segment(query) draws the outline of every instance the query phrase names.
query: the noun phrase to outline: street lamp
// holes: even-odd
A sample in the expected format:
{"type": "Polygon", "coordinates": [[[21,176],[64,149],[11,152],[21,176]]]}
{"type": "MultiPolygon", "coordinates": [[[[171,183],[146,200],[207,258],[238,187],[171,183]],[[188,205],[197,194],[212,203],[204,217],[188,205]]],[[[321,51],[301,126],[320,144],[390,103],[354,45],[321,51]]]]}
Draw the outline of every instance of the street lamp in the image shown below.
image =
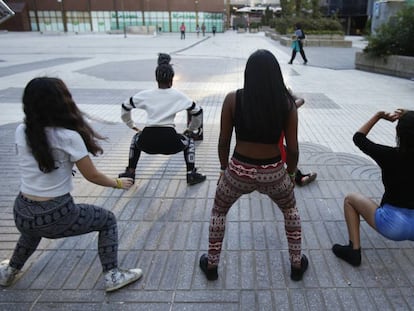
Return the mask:
{"type": "Polygon", "coordinates": [[[61,4],[62,24],[63,22],[64,31],[66,34],[67,30],[67,22],[65,9],[63,0],[57,0],[57,2],[61,4]]]}
{"type": "Polygon", "coordinates": [[[196,20],[196,24],[197,26],[199,22],[198,21],[199,18],[198,13],[198,5],[199,1],[197,0],[195,0],[195,6],[196,20]]]}
{"type": "Polygon", "coordinates": [[[151,16],[149,10],[150,12],[150,0],[146,0],[147,7],[146,9],[148,16],[148,26],[150,26],[151,22],[151,16]]]}
{"type": "Polygon", "coordinates": [[[126,21],[124,4],[124,0],[121,0],[121,4],[122,8],[121,6],[123,17],[123,24],[124,38],[127,38],[126,25],[126,21]]]}

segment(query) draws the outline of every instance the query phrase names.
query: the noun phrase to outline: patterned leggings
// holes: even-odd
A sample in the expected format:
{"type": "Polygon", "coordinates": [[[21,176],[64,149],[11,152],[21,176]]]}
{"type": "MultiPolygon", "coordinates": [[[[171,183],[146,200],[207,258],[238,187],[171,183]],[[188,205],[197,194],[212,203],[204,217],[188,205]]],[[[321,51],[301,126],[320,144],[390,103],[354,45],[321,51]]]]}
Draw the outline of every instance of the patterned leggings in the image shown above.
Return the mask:
{"type": "Polygon", "coordinates": [[[20,270],[28,259],[36,249],[40,242],[42,237],[53,239],[79,235],[95,231],[99,231],[98,246],[98,251],[103,270],[104,272],[117,267],[118,236],[116,219],[114,214],[110,211],[93,205],[85,204],[75,204],[71,195],[67,194],[48,201],[41,202],[29,200],[20,194],[16,198],[14,206],[14,217],[16,226],[21,234],[16,246],[9,265],[20,270]]]}
{"type": "Polygon", "coordinates": [[[130,147],[128,168],[136,169],[142,151],[143,151],[149,154],[166,154],[164,155],[175,154],[183,150],[187,171],[192,171],[195,166],[195,146],[194,139],[183,134],[178,134],[174,128],[170,127],[145,127],[142,132],[137,133],[133,136],[130,147]]]}
{"type": "Polygon", "coordinates": [[[213,208],[211,212],[209,231],[209,240],[208,263],[214,266],[219,264],[221,250],[224,237],[226,221],[226,216],[232,206],[243,194],[247,194],[256,190],[269,196],[273,202],[277,204],[283,214],[285,222],[285,229],[289,251],[289,257],[291,264],[295,267],[300,267],[301,255],[301,223],[294,194],[294,186],[284,167],[283,162],[279,162],[271,164],[249,164],[246,159],[240,160],[240,155],[234,154],[228,166],[217,187],[213,208]]]}

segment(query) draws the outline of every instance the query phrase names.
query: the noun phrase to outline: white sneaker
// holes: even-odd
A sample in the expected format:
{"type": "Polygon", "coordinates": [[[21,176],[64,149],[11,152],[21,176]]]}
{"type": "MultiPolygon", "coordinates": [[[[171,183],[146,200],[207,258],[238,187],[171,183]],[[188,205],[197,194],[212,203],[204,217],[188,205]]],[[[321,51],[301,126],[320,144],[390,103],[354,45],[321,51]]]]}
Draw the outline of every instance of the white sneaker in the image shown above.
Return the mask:
{"type": "Polygon", "coordinates": [[[141,269],[138,268],[134,269],[129,269],[125,270],[117,268],[113,268],[104,274],[106,291],[109,292],[114,291],[134,282],[142,277],[143,274],[141,269]]]}
{"type": "Polygon", "coordinates": [[[9,266],[9,260],[3,260],[0,264],[0,285],[6,287],[10,286],[13,282],[15,278],[19,271],[18,269],[9,266]]]}

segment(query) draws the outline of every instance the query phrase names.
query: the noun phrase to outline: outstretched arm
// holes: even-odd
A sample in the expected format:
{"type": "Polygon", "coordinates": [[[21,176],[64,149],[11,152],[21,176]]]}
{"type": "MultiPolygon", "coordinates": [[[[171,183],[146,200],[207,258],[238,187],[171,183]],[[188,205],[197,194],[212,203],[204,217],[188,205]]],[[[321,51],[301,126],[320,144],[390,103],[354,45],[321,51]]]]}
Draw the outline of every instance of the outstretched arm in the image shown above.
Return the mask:
{"type": "Polygon", "coordinates": [[[89,156],[85,156],[76,162],[76,166],[84,177],[89,181],[95,184],[107,187],[119,188],[120,189],[129,189],[133,183],[132,178],[110,178],[99,171],[96,168],[89,156]]]}
{"type": "Polygon", "coordinates": [[[392,113],[381,111],[378,112],[367,121],[358,131],[359,132],[365,135],[367,135],[373,127],[379,120],[383,119],[392,122],[394,122],[399,119],[404,112],[405,111],[401,109],[397,109],[396,111],[392,113]]]}
{"type": "Polygon", "coordinates": [[[223,103],[221,115],[220,130],[219,140],[218,145],[218,152],[221,168],[223,171],[228,165],[230,151],[230,147],[233,129],[233,108],[235,104],[236,98],[236,92],[228,93],[223,103]]]}
{"type": "Polygon", "coordinates": [[[136,125],[133,119],[132,120],[131,111],[132,109],[136,108],[135,103],[134,105],[133,97],[128,98],[130,99],[124,101],[121,106],[121,118],[122,120],[127,126],[136,131],[139,132],[140,130],[136,125]]]}
{"type": "Polygon", "coordinates": [[[293,106],[292,110],[289,112],[288,119],[286,123],[285,131],[286,151],[287,154],[286,159],[287,170],[290,175],[295,174],[299,157],[299,153],[297,136],[298,118],[297,114],[297,110],[295,106],[293,106]]]}

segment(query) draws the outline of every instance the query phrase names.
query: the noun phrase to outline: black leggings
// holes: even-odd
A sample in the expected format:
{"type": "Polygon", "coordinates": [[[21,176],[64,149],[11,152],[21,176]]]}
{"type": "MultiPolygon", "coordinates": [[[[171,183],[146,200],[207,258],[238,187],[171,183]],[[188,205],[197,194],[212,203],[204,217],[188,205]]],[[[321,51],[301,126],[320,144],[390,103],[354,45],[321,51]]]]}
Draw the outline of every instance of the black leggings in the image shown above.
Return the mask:
{"type": "Polygon", "coordinates": [[[51,239],[80,235],[95,231],[99,231],[98,246],[98,250],[99,256],[102,266],[104,272],[117,267],[118,236],[116,219],[114,214],[110,211],[97,206],[86,204],[75,204],[71,195],[67,194],[48,201],[39,202],[30,200],[19,194],[15,201],[14,208],[14,217],[16,226],[21,234],[10,261],[10,266],[20,270],[28,259],[36,249],[43,237],[51,239]]]}
{"type": "MultiPolygon", "coordinates": [[[[303,49],[303,43],[300,39],[298,42],[299,43],[299,47],[300,51],[299,51],[304,61],[307,62],[307,59],[305,53],[303,49]]],[[[296,56],[297,51],[295,50],[297,49],[292,49],[292,54],[291,58],[290,63],[292,63],[296,56]]]]}
{"type": "Polygon", "coordinates": [[[141,151],[143,151],[149,154],[163,154],[168,155],[177,153],[183,150],[187,171],[192,171],[195,166],[195,146],[193,138],[191,138],[185,135],[177,133],[173,127],[145,127],[142,132],[137,133],[133,136],[130,147],[129,160],[128,168],[136,169],[136,167],[140,157],[141,151]]]}

